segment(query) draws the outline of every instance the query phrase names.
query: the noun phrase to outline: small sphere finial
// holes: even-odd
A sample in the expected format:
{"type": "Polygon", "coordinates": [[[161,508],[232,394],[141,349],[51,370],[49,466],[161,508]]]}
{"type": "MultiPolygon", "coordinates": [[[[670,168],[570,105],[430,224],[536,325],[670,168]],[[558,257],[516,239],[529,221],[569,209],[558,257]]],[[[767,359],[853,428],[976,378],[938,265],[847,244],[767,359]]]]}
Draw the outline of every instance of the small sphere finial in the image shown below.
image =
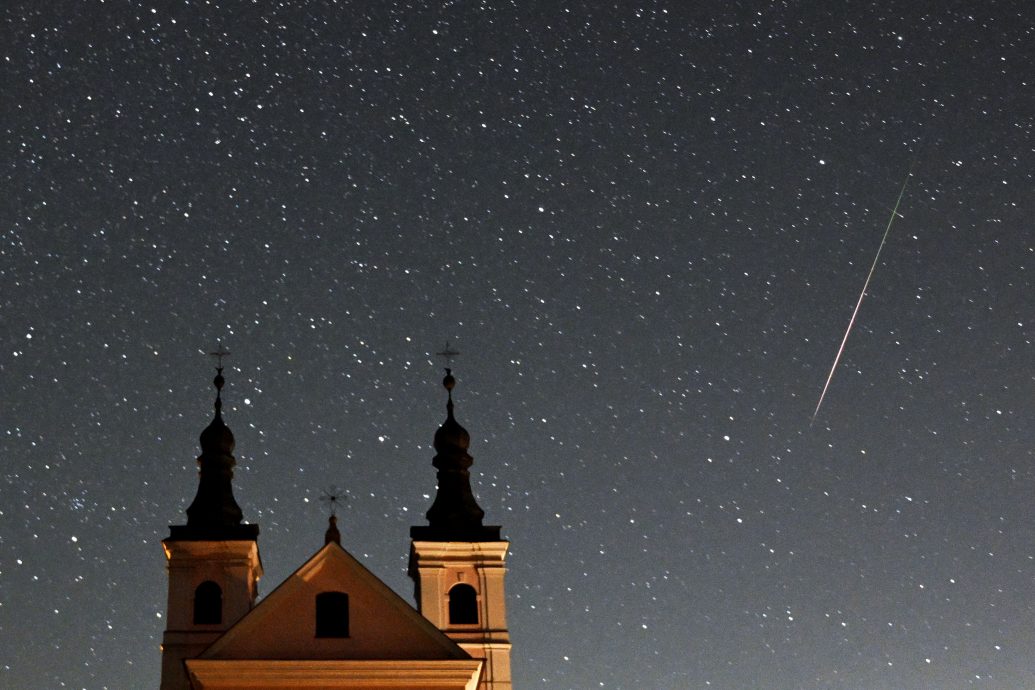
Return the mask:
{"type": "Polygon", "coordinates": [[[453,404],[452,397],[452,391],[455,386],[456,381],[451,372],[452,359],[461,354],[451,348],[449,341],[446,341],[445,346],[443,351],[436,353],[439,356],[443,357],[446,361],[447,366],[445,367],[446,375],[443,380],[443,385],[448,393],[448,397],[447,408],[451,417],[452,415],[453,404]]]}

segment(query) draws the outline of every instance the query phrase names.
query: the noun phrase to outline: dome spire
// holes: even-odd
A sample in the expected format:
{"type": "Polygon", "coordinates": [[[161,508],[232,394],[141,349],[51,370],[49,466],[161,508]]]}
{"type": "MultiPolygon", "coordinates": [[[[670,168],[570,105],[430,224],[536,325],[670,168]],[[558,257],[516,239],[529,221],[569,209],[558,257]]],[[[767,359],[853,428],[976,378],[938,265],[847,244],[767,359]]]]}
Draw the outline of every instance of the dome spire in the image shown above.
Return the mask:
{"type": "Polygon", "coordinates": [[[452,375],[451,368],[447,367],[445,369],[446,375],[443,380],[443,385],[447,392],[447,420],[453,420],[455,423],[454,412],[454,403],[452,397],[452,391],[456,383],[455,379],[452,375]]]}
{"type": "Polygon", "coordinates": [[[213,380],[213,384],[217,390],[214,406],[216,418],[221,419],[221,411],[222,407],[221,392],[225,383],[225,379],[222,374],[223,370],[222,362],[222,358],[231,354],[220,347],[216,351],[208,354],[217,358],[217,363],[216,367],[217,375],[213,380]]]}
{"type": "MultiPolygon", "coordinates": [[[[452,374],[451,368],[453,359],[461,354],[459,352],[451,349],[449,341],[446,341],[444,350],[435,354],[444,358],[446,362],[445,370],[446,374],[442,382],[443,386],[447,391],[447,422],[451,421],[456,424],[454,416],[454,403],[452,397],[452,391],[456,385],[456,381],[452,374]]],[[[457,424],[458,427],[466,433],[466,431],[457,424]]]]}
{"type": "MultiPolygon", "coordinates": [[[[451,367],[446,366],[442,383],[447,392],[447,417],[434,436],[434,446],[436,453],[432,464],[437,469],[438,489],[433,504],[426,514],[428,526],[411,527],[411,536],[415,539],[434,541],[490,541],[499,539],[499,527],[488,527],[481,524],[485,513],[478,505],[471,488],[469,471],[474,459],[469,455],[470,435],[455,419],[452,392],[456,384],[451,367]]],[[[439,354],[447,358],[447,364],[460,353],[450,350],[447,342],[445,351],[439,354]]]]}
{"type": "Polygon", "coordinates": [[[209,355],[217,358],[216,375],[212,382],[217,391],[214,403],[214,418],[200,435],[201,454],[197,460],[199,471],[199,482],[196,496],[187,510],[187,526],[180,528],[173,527],[174,537],[203,539],[246,538],[257,533],[257,526],[242,523],[242,512],[233,495],[232,483],[233,471],[236,461],[233,455],[235,444],[234,436],[223,420],[221,392],[225,384],[223,358],[231,354],[220,347],[209,355]]]}

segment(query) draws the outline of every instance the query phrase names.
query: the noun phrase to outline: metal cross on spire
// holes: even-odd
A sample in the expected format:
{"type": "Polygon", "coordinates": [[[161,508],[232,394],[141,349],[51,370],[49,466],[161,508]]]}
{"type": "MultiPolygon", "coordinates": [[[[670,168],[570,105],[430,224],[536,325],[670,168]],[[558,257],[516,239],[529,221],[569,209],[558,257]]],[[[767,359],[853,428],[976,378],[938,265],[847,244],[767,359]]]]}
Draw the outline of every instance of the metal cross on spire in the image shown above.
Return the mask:
{"type": "Polygon", "coordinates": [[[231,355],[230,351],[226,351],[222,348],[221,344],[217,344],[217,348],[215,352],[210,352],[209,355],[216,358],[217,362],[216,368],[220,372],[223,368],[222,362],[224,357],[231,355]]]}
{"type": "Polygon", "coordinates": [[[325,545],[334,542],[340,546],[341,542],[341,537],[340,532],[337,527],[336,506],[339,499],[344,500],[342,493],[336,486],[333,485],[324,490],[320,500],[328,503],[330,510],[330,514],[328,518],[328,526],[325,535],[325,545]]]}
{"type": "Polygon", "coordinates": [[[217,350],[208,354],[218,359],[216,367],[217,373],[212,382],[216,388],[217,392],[215,403],[216,418],[220,418],[222,406],[221,391],[225,383],[225,380],[222,374],[223,368],[222,362],[224,357],[231,354],[222,348],[221,344],[217,344],[217,350]]]}
{"type": "Polygon", "coordinates": [[[336,508],[339,501],[343,501],[347,498],[337,486],[333,485],[323,490],[323,494],[319,500],[328,504],[331,516],[336,516],[336,508]]]}
{"type": "Polygon", "coordinates": [[[446,341],[445,346],[443,351],[436,353],[436,356],[445,357],[447,369],[451,368],[453,359],[461,354],[460,352],[451,349],[449,341],[446,341]]]}

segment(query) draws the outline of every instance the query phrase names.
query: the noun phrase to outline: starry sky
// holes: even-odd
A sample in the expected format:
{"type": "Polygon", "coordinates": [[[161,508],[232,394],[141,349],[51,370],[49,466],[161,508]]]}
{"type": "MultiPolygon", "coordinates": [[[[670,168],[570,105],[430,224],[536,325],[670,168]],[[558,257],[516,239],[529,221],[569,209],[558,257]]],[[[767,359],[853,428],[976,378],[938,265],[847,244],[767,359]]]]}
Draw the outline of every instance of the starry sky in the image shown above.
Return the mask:
{"type": "Polygon", "coordinates": [[[1011,688],[1035,686],[1035,492],[1033,402],[1035,11],[1028,3],[626,1],[268,2],[4,2],[0,158],[0,686],[24,688],[156,688],[167,585],[161,543],[196,491],[197,436],[212,417],[212,349],[229,348],[224,416],[237,437],[235,491],[247,521],[260,524],[265,595],[322,545],[328,486],[348,492],[340,517],[344,545],[409,601],[408,526],[423,523],[435,489],[431,439],[445,415],[440,352],[447,339],[457,351],[456,415],[472,434],[473,487],[487,516],[512,542],[507,590],[516,688],[1011,688]],[[835,376],[814,424],[812,413],[909,167],[913,172],[835,376]]]}

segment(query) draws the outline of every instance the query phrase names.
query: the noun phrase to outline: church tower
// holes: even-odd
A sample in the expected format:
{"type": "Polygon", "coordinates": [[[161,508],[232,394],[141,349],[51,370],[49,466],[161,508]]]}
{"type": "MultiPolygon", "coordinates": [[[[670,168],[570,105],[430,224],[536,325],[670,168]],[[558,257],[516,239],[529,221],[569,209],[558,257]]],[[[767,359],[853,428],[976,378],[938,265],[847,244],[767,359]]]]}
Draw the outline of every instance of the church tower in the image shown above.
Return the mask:
{"type": "Polygon", "coordinates": [[[448,392],[446,420],[435,433],[433,466],[437,469],[438,488],[433,504],[426,514],[429,525],[411,527],[410,576],[414,581],[418,611],[474,658],[485,660],[479,690],[511,690],[510,654],[511,648],[505,610],[505,561],[509,543],[500,538],[500,526],[483,526],[484,511],[478,506],[471,489],[469,469],[473,461],[468,452],[471,436],[455,419],[452,396],[455,380],[448,367],[442,384],[448,392]]]}
{"type": "Polygon", "coordinates": [[[165,632],[163,636],[161,690],[187,690],[191,688],[183,660],[196,657],[254,607],[262,568],[257,545],[258,526],[242,522],[242,512],[234,498],[232,488],[235,438],[221,417],[221,393],[224,383],[220,358],[227,353],[219,352],[220,362],[214,382],[217,391],[214,419],[200,435],[199,482],[196,496],[187,510],[187,524],[171,526],[169,537],[162,542],[168,566],[168,600],[165,632]]]}

